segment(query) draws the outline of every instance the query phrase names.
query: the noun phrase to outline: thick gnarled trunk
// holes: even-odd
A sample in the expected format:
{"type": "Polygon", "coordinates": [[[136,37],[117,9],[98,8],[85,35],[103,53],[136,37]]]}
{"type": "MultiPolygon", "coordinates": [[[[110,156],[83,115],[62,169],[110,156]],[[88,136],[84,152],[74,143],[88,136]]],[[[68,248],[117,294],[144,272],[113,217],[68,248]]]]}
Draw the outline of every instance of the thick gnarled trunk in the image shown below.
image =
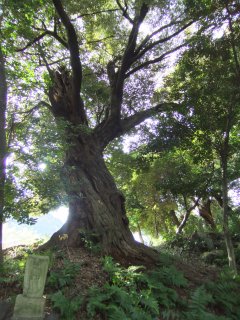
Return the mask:
{"type": "Polygon", "coordinates": [[[112,177],[105,164],[101,151],[93,137],[90,134],[83,139],[75,137],[66,155],[66,159],[62,174],[69,199],[69,216],[67,221],[59,231],[54,234],[47,245],[51,245],[55,244],[59,245],[64,244],[71,247],[84,245],[82,239],[86,237],[95,241],[99,244],[103,254],[109,254],[120,260],[126,258],[135,262],[142,262],[152,260],[157,260],[157,255],[154,251],[135,241],[128,225],[128,220],[125,210],[125,200],[123,194],[118,190],[112,177]]]}

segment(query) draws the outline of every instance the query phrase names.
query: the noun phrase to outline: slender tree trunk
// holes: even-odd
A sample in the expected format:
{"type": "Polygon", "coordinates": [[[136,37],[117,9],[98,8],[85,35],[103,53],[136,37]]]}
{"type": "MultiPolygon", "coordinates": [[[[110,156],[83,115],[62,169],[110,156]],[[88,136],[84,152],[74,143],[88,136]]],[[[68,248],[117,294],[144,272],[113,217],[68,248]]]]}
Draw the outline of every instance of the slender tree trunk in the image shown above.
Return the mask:
{"type": "Polygon", "coordinates": [[[157,239],[159,235],[159,231],[157,218],[157,214],[158,213],[154,212],[154,224],[155,232],[155,236],[157,239]]]}
{"type": "Polygon", "coordinates": [[[226,142],[221,155],[222,169],[222,190],[223,212],[223,228],[225,241],[228,255],[229,266],[233,271],[236,275],[237,273],[237,269],[235,255],[234,249],[231,236],[229,229],[229,224],[228,197],[228,191],[227,170],[227,165],[228,143],[226,142]]]}
{"type": "Polygon", "coordinates": [[[119,260],[125,259],[135,262],[154,261],[158,258],[156,252],[135,241],[129,227],[128,219],[125,210],[125,200],[123,194],[118,190],[112,177],[105,164],[101,150],[93,136],[86,134],[84,138],[68,133],[70,147],[67,152],[65,164],[63,170],[63,177],[67,194],[69,198],[69,216],[67,221],[60,230],[53,235],[50,240],[44,247],[65,244],[72,247],[83,245],[82,238],[87,236],[100,245],[102,254],[109,254],[119,260]],[[65,242],[58,240],[66,238],[65,242]]]}
{"type": "Polygon", "coordinates": [[[181,234],[183,229],[185,226],[187,222],[191,212],[190,210],[186,210],[185,214],[184,215],[183,219],[177,229],[176,233],[177,235],[181,234]]]}
{"type": "Polygon", "coordinates": [[[184,199],[185,209],[186,210],[183,218],[180,224],[177,229],[176,233],[177,235],[181,234],[183,229],[187,222],[191,212],[192,212],[192,209],[193,211],[198,204],[199,200],[200,199],[195,200],[195,201],[192,207],[188,208],[187,201],[186,197],[184,195],[184,199]]]}
{"type": "MultiPolygon", "coordinates": [[[[237,214],[228,204],[228,214],[229,216],[238,226],[240,229],[240,222],[237,214]]],[[[223,209],[223,204],[222,195],[216,194],[215,193],[214,197],[218,203],[221,208],[223,209]]]]}
{"type": "Polygon", "coordinates": [[[4,58],[2,53],[1,44],[0,47],[0,265],[3,261],[3,243],[2,245],[3,239],[3,233],[2,235],[4,216],[3,217],[4,203],[4,190],[6,170],[6,134],[5,130],[6,118],[7,95],[7,86],[6,82],[5,71],[4,58]]]}

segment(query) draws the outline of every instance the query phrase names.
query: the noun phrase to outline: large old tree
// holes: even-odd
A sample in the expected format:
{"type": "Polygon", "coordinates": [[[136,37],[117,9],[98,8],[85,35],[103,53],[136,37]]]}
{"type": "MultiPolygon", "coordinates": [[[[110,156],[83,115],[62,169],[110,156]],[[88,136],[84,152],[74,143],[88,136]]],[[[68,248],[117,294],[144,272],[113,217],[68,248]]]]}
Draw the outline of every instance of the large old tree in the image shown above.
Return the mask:
{"type": "Polygon", "coordinates": [[[20,25],[18,46],[20,53],[25,60],[36,56],[41,66],[46,66],[49,76],[45,90],[49,101],[45,102],[60,125],[65,124],[65,138],[66,142],[64,166],[61,172],[69,202],[69,218],[60,230],[53,235],[47,245],[57,244],[62,235],[66,235],[68,246],[79,246],[81,239],[80,234],[93,234],[105,253],[120,257],[128,256],[136,260],[155,259],[155,253],[141,244],[135,241],[130,231],[126,214],[123,194],[118,190],[114,181],[105,164],[103,154],[105,149],[111,141],[127,133],[148,118],[167,109],[175,107],[174,103],[165,102],[164,98],[154,94],[154,81],[161,76],[160,71],[169,55],[184,48],[184,31],[193,24],[192,18],[186,15],[184,7],[176,1],[100,1],[98,5],[86,0],[86,4],[80,4],[76,1],[53,0],[48,2],[36,1],[31,2],[27,1],[16,10],[16,3],[13,4],[17,20],[26,25],[28,32],[20,25]]]}

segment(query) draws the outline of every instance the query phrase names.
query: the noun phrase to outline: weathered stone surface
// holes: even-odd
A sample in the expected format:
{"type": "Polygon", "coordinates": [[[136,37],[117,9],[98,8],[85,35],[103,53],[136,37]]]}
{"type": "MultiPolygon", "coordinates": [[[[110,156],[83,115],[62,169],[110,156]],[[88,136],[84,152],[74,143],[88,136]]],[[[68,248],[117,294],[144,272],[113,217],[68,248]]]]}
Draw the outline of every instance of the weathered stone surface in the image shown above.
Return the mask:
{"type": "Polygon", "coordinates": [[[43,294],[46,280],[47,273],[49,261],[49,257],[45,256],[35,256],[33,255],[28,257],[25,269],[24,283],[23,294],[17,296],[15,304],[14,311],[13,320],[44,320],[44,314],[45,298],[43,298],[43,294]]]}
{"type": "Polygon", "coordinates": [[[29,319],[36,320],[41,320],[45,317],[44,316],[45,298],[33,298],[27,297],[23,295],[18,295],[16,299],[14,310],[14,315],[12,319],[15,320],[25,320],[29,319]]]}
{"type": "Polygon", "coordinates": [[[13,306],[10,302],[6,301],[0,301],[0,320],[10,320],[12,316],[13,312],[13,306]]]}
{"type": "Polygon", "coordinates": [[[33,256],[29,256],[26,264],[25,271],[24,282],[23,295],[26,296],[34,298],[41,297],[42,297],[44,290],[46,279],[48,268],[49,261],[49,257],[47,256],[37,256],[31,255],[33,256]]]}

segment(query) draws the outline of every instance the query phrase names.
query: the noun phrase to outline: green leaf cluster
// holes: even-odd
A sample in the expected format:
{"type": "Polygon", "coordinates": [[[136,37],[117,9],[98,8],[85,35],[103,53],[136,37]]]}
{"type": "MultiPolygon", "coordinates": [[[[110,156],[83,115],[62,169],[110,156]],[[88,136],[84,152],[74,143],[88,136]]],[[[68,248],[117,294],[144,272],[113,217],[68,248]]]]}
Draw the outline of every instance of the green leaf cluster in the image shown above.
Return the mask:
{"type": "Polygon", "coordinates": [[[90,289],[88,302],[87,305],[88,314],[92,319],[98,313],[105,315],[109,319],[132,319],[156,319],[161,313],[161,307],[169,309],[176,306],[178,299],[178,295],[175,290],[170,288],[170,286],[185,287],[187,283],[186,279],[173,267],[164,267],[155,271],[150,272],[146,272],[143,267],[136,267],[132,266],[127,269],[122,268],[118,264],[114,263],[111,257],[105,257],[104,262],[104,268],[109,274],[110,278],[110,282],[106,284],[103,288],[94,288],[90,289]]]}
{"type": "Polygon", "coordinates": [[[79,296],[68,298],[61,292],[63,291],[58,291],[50,296],[51,301],[53,305],[53,308],[59,311],[61,315],[61,319],[66,320],[70,320],[74,319],[76,313],[79,309],[82,304],[83,300],[80,296],[79,296]]]}
{"type": "Polygon", "coordinates": [[[67,286],[69,286],[73,283],[77,273],[80,269],[80,265],[76,263],[71,262],[67,260],[63,260],[63,266],[60,268],[55,270],[51,270],[50,273],[49,277],[47,279],[47,285],[55,289],[59,289],[59,290],[67,286]]]}

